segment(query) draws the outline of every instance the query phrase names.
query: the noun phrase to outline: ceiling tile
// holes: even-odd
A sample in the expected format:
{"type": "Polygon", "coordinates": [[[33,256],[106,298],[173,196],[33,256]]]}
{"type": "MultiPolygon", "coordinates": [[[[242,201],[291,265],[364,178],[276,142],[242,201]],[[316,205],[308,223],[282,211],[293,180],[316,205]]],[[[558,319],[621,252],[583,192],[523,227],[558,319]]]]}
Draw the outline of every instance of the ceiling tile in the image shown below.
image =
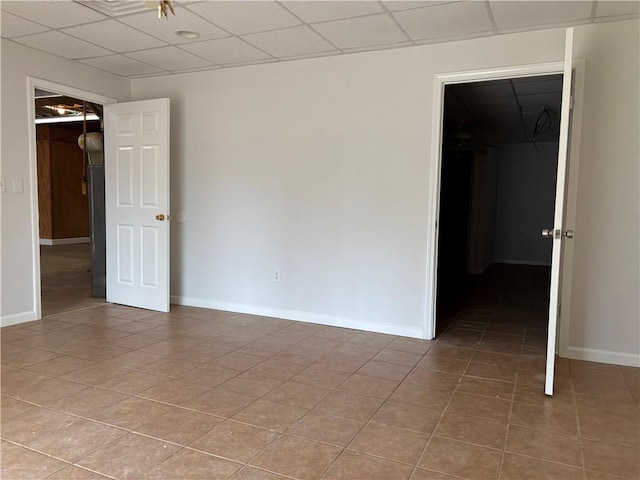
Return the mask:
{"type": "MultiPolygon", "coordinates": [[[[511,143],[527,143],[531,141],[531,136],[528,130],[524,130],[520,120],[515,120],[519,122],[509,127],[505,127],[504,125],[484,130],[485,136],[490,144],[502,146],[511,143]]],[[[531,146],[532,151],[535,151],[533,146],[531,146]]],[[[500,150],[489,150],[495,152],[500,150]]]]}
{"type": "Polygon", "coordinates": [[[482,115],[489,119],[499,120],[504,118],[506,115],[512,118],[520,118],[520,113],[519,108],[513,97],[502,97],[505,98],[511,98],[513,101],[508,104],[494,104],[486,103],[482,108],[476,111],[482,112],[482,115]]]}
{"type": "Polygon", "coordinates": [[[428,0],[410,0],[406,1],[402,0],[387,0],[383,2],[387,8],[391,11],[398,11],[431,6],[446,3],[452,3],[451,0],[446,1],[428,0]]]}
{"type": "Polygon", "coordinates": [[[187,5],[190,10],[228,31],[238,35],[278,29],[298,25],[302,23],[288,11],[277,3],[264,1],[223,1],[219,2],[204,2],[187,5]]]}
{"type": "MultiPolygon", "coordinates": [[[[533,123],[537,119],[544,109],[545,104],[533,104],[531,105],[522,105],[521,108],[522,114],[526,121],[528,117],[533,117],[533,123]]],[[[549,105],[552,111],[558,111],[561,107],[560,103],[559,105],[553,106],[549,105]]]]}
{"type": "Polygon", "coordinates": [[[465,104],[472,106],[479,109],[485,109],[490,110],[495,107],[517,107],[517,103],[514,95],[512,94],[508,96],[495,96],[497,97],[480,96],[472,98],[468,98],[463,100],[465,104]]]}
{"type": "Polygon", "coordinates": [[[336,50],[331,50],[333,51],[315,53],[311,54],[308,54],[293,56],[286,57],[285,61],[286,60],[308,59],[325,57],[330,56],[334,56],[340,54],[340,52],[336,50]]]}
{"type": "Polygon", "coordinates": [[[458,2],[417,9],[398,12],[393,14],[412,39],[416,40],[427,39],[446,38],[491,31],[494,30],[484,2],[458,2]]]}
{"type": "Polygon", "coordinates": [[[107,55],[113,52],[57,31],[51,31],[33,35],[21,37],[14,40],[28,46],[70,59],[75,59],[107,55]]]}
{"type": "Polygon", "coordinates": [[[369,51],[380,51],[397,48],[409,46],[414,46],[413,42],[409,40],[405,41],[386,45],[376,45],[363,47],[347,48],[342,49],[342,53],[353,53],[369,51]]]}
{"type": "Polygon", "coordinates": [[[514,87],[518,95],[526,95],[544,93],[557,93],[562,91],[562,76],[558,75],[555,79],[536,80],[524,79],[520,80],[514,79],[514,87]]]}
{"type": "Polygon", "coordinates": [[[282,2],[284,6],[304,21],[310,23],[342,19],[356,17],[383,12],[383,9],[378,2],[366,1],[288,1],[282,2]]]}
{"type": "Polygon", "coordinates": [[[14,15],[7,12],[2,12],[1,17],[1,29],[0,27],[1,36],[5,38],[10,38],[38,33],[48,30],[48,28],[14,15]]]}
{"type": "Polygon", "coordinates": [[[159,48],[129,53],[128,52],[127,56],[155,66],[162,69],[172,71],[179,70],[192,69],[204,67],[211,65],[210,62],[189,53],[174,46],[168,46],[159,48]]]}
{"type": "Polygon", "coordinates": [[[408,40],[406,36],[387,14],[369,16],[351,19],[341,20],[317,24],[313,26],[318,32],[339,48],[354,48],[381,45],[390,45],[408,40]]]}
{"type": "Polygon", "coordinates": [[[237,37],[231,37],[222,39],[200,42],[182,46],[183,49],[207,59],[217,64],[225,65],[241,63],[270,58],[268,55],[243,41],[237,37]]]}
{"type": "Polygon", "coordinates": [[[519,103],[523,106],[538,105],[544,106],[545,104],[552,105],[560,105],[561,103],[562,93],[551,93],[549,94],[520,95],[519,94],[518,99],[519,103]]]}
{"type": "Polygon", "coordinates": [[[1,9],[37,23],[54,28],[61,28],[86,23],[98,21],[107,17],[87,7],[74,2],[66,1],[0,1],[1,9]]]}
{"type": "Polygon", "coordinates": [[[187,9],[176,7],[175,9],[176,15],[171,17],[168,22],[162,21],[158,21],[157,16],[146,13],[141,13],[119,18],[120,21],[162,40],[172,44],[178,44],[189,43],[221,38],[228,36],[226,32],[207,21],[194,14],[187,9]],[[174,33],[179,30],[188,30],[197,32],[201,35],[196,39],[190,39],[179,37],[174,33]]]}
{"type": "Polygon", "coordinates": [[[449,37],[445,37],[424,39],[418,39],[414,40],[415,45],[422,45],[435,44],[444,42],[457,41],[467,40],[486,37],[493,36],[496,34],[494,30],[489,31],[457,35],[449,37]]]}
{"type": "Polygon", "coordinates": [[[335,50],[335,48],[315,32],[309,26],[301,26],[282,30],[252,34],[243,36],[245,40],[259,48],[278,58],[304,55],[335,50]]]}
{"type": "Polygon", "coordinates": [[[610,1],[601,1],[597,2],[596,11],[596,17],[620,16],[627,15],[636,15],[640,13],[640,1],[610,1]]]}
{"type": "Polygon", "coordinates": [[[500,31],[525,27],[530,27],[571,22],[582,19],[587,19],[591,17],[592,1],[539,1],[533,2],[511,1],[491,1],[490,5],[497,27],[500,31]]]}
{"type": "Polygon", "coordinates": [[[113,51],[122,52],[140,50],[158,47],[165,45],[166,43],[152,37],[120,23],[115,20],[111,19],[91,24],[73,27],[63,30],[63,32],[78,38],[98,44],[113,51]]]}
{"type": "Polygon", "coordinates": [[[508,80],[491,80],[493,81],[479,82],[475,82],[466,84],[454,85],[450,87],[460,99],[470,99],[484,97],[493,97],[512,96],[513,92],[510,84],[508,80]]]}
{"type": "Polygon", "coordinates": [[[108,56],[80,60],[84,63],[122,76],[144,75],[147,74],[158,73],[163,71],[155,67],[121,55],[112,55],[108,56]]]}

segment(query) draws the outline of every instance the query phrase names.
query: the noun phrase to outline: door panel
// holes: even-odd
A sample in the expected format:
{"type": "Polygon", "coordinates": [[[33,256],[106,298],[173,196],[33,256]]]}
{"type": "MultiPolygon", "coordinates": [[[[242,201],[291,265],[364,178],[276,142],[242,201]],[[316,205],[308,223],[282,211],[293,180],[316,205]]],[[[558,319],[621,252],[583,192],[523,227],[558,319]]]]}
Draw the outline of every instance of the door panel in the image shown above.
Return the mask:
{"type": "Polygon", "coordinates": [[[105,147],[107,258],[107,301],[115,303],[161,311],[169,311],[169,99],[157,99],[153,100],[108,105],[105,109],[105,147]]]}
{"type": "Polygon", "coordinates": [[[557,174],[555,204],[554,225],[550,235],[553,243],[550,288],[549,317],[548,330],[545,387],[545,394],[553,395],[555,360],[557,345],[557,335],[560,311],[559,299],[560,299],[562,255],[562,245],[565,238],[565,227],[564,222],[566,174],[568,162],[569,141],[569,135],[571,116],[573,58],[573,28],[569,28],[566,32],[563,81],[562,104],[560,118],[560,129],[557,174]]]}

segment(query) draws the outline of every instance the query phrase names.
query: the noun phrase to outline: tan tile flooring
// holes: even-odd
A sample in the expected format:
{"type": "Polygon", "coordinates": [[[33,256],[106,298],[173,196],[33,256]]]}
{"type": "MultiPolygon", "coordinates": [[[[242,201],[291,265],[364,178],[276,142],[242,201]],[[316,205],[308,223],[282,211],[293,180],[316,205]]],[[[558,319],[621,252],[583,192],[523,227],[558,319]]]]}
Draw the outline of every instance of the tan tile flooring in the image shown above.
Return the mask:
{"type": "Polygon", "coordinates": [[[43,317],[63,312],[105,303],[104,298],[95,298],[91,296],[91,269],[90,244],[80,244],[48,246],[40,245],[41,277],[41,305],[43,317]]]}
{"type": "Polygon", "coordinates": [[[277,479],[462,479],[477,480],[576,479],[589,480],[639,477],[639,369],[558,359],[556,396],[548,398],[543,395],[545,333],[526,315],[514,314],[505,303],[499,308],[462,308],[441,338],[432,342],[276,319],[173,306],[170,315],[111,305],[93,307],[2,329],[2,478],[7,480],[38,479],[277,479]]]}

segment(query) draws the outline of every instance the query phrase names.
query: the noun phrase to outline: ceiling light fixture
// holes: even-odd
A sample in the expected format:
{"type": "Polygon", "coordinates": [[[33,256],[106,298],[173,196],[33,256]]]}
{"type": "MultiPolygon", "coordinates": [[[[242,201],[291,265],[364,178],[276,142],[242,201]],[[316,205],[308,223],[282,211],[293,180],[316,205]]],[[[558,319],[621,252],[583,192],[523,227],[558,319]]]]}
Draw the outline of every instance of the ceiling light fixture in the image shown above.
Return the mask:
{"type": "Polygon", "coordinates": [[[178,30],[174,33],[178,36],[182,38],[189,39],[195,39],[201,36],[198,32],[187,30],[178,30]]]}
{"type": "Polygon", "coordinates": [[[168,13],[171,12],[171,14],[176,15],[173,7],[172,0],[145,0],[146,5],[151,8],[157,8],[158,14],[158,19],[161,19],[164,15],[164,17],[168,18],[168,13]]]}

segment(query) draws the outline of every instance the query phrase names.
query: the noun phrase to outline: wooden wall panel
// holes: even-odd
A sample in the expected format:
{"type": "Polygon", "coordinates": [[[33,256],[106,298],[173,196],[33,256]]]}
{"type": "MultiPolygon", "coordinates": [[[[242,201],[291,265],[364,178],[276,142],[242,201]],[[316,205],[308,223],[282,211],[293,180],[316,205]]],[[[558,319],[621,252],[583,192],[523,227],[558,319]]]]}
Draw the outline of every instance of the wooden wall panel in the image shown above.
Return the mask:
{"type": "Polygon", "coordinates": [[[51,191],[51,170],[49,140],[46,138],[40,138],[41,129],[38,127],[38,138],[36,142],[37,156],[38,197],[39,219],[39,230],[40,238],[53,239],[53,229],[51,191]]]}
{"type": "Polygon", "coordinates": [[[57,141],[51,141],[51,189],[52,201],[53,239],[80,237],[89,237],[89,223],[88,196],[82,193],[83,165],[83,154],[81,149],[75,144],[57,141]]]}
{"type": "MultiPolygon", "coordinates": [[[[82,123],[36,125],[37,139],[38,199],[40,224],[40,238],[53,239],[89,237],[89,223],[88,196],[82,194],[83,164],[84,159],[82,150],[77,146],[77,138],[82,134],[82,123]]],[[[89,122],[87,132],[100,131],[98,122],[89,122]]]]}

